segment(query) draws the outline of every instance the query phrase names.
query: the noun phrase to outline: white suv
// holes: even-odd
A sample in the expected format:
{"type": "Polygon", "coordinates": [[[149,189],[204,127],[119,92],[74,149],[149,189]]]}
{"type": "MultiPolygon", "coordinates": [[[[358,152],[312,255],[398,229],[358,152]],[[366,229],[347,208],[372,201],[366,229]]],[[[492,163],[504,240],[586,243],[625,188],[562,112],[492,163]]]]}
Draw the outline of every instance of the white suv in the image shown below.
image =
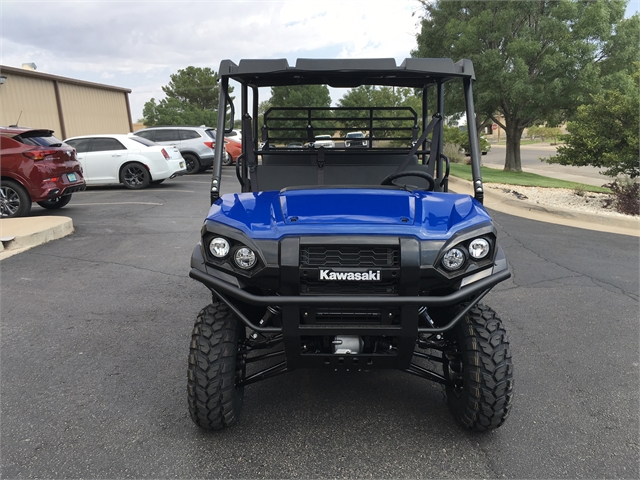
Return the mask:
{"type": "Polygon", "coordinates": [[[315,135],[315,140],[311,146],[315,147],[316,148],[322,147],[329,148],[335,148],[335,144],[330,135],[317,135],[316,137],[315,135]]]}
{"type": "Polygon", "coordinates": [[[177,147],[186,162],[188,174],[193,174],[206,170],[212,166],[214,157],[215,130],[203,125],[198,127],[190,126],[159,126],[149,127],[133,133],[136,135],[148,139],[161,145],[168,145],[177,147]]]}
{"type": "Polygon", "coordinates": [[[368,146],[368,141],[365,136],[362,132],[350,132],[346,134],[346,138],[344,143],[345,147],[364,147],[368,146]]]}

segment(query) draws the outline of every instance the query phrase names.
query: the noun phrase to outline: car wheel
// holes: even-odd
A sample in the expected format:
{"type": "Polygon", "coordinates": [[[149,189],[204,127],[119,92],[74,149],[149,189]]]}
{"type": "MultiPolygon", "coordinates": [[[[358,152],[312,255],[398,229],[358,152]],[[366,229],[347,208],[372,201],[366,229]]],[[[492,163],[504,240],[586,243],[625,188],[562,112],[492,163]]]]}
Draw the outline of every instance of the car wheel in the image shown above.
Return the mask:
{"type": "Polygon", "coordinates": [[[148,187],[150,183],[150,174],[144,165],[137,163],[130,163],[124,166],[120,174],[120,181],[127,189],[142,189],[148,187]]]}
{"type": "Polygon", "coordinates": [[[238,382],[245,378],[246,371],[243,356],[243,352],[246,328],[230,311],[226,305],[219,303],[213,303],[204,308],[198,315],[193,329],[188,364],[188,400],[190,415],[195,424],[206,430],[218,430],[234,425],[237,421],[242,404],[244,387],[238,387],[238,382]]]}
{"type": "Polygon", "coordinates": [[[233,161],[232,155],[227,152],[225,152],[222,163],[225,167],[226,166],[232,165],[233,161]]]}
{"type": "Polygon", "coordinates": [[[67,195],[61,196],[53,199],[49,199],[44,201],[36,202],[42,207],[49,210],[56,210],[66,206],[70,201],[73,195],[69,194],[67,195]]]}
{"type": "Polygon", "coordinates": [[[19,217],[26,216],[30,212],[32,203],[29,195],[25,188],[18,183],[12,180],[2,180],[0,186],[0,217],[19,217]]]}
{"type": "Polygon", "coordinates": [[[188,173],[189,175],[198,173],[200,171],[201,167],[199,159],[195,155],[189,154],[182,154],[186,164],[187,175],[188,173]]]}
{"type": "Polygon", "coordinates": [[[501,321],[496,312],[486,306],[479,304],[471,309],[446,336],[448,346],[443,353],[443,363],[444,375],[449,383],[446,388],[447,402],[452,413],[458,422],[468,429],[478,431],[486,431],[494,429],[502,425],[509,414],[513,398],[513,368],[508,338],[501,321]]]}

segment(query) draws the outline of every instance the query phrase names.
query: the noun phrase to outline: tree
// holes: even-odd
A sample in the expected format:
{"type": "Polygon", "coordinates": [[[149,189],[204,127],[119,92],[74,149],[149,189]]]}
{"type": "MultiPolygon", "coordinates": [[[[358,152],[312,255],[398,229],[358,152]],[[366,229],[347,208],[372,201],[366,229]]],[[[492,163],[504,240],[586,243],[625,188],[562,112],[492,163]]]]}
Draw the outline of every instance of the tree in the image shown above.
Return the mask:
{"type": "Polygon", "coordinates": [[[617,28],[623,23],[626,0],[596,0],[587,2],[578,0],[470,1],[457,2],[440,0],[432,3],[422,0],[424,10],[421,32],[417,36],[418,47],[412,52],[413,56],[467,58],[473,61],[477,80],[474,86],[476,114],[479,119],[490,118],[505,130],[507,138],[505,170],[521,171],[520,140],[524,129],[536,124],[558,125],[570,116],[584,102],[600,89],[602,81],[602,69],[616,70],[621,67],[619,59],[627,55],[632,44],[627,41],[626,33],[617,28]],[[502,114],[504,122],[499,119],[497,113],[502,114]]]}
{"type": "Polygon", "coordinates": [[[217,116],[219,97],[218,74],[211,69],[190,66],[170,76],[171,80],[168,85],[161,87],[166,97],[158,102],[153,98],[144,104],[143,115],[143,122],[146,126],[161,125],[199,125],[203,124],[214,127],[217,125],[217,116]]]}
{"type": "MultiPolygon", "coordinates": [[[[260,109],[265,111],[273,107],[328,107],[332,104],[328,87],[324,85],[292,85],[290,86],[277,86],[271,87],[271,99],[260,103],[260,109]]],[[[272,121],[268,122],[269,127],[274,129],[269,137],[281,137],[285,143],[289,140],[307,140],[307,132],[302,130],[286,130],[290,128],[307,128],[307,113],[301,109],[297,111],[275,111],[270,114],[270,121],[279,117],[300,118],[300,121],[292,120],[272,121]]],[[[328,134],[333,133],[332,122],[318,121],[313,123],[314,134],[328,134]]],[[[330,115],[328,111],[320,115],[314,115],[317,117],[330,115]]]]}
{"type": "MultiPolygon", "coordinates": [[[[419,119],[421,118],[422,106],[421,98],[415,94],[414,89],[401,87],[377,87],[370,85],[364,85],[349,90],[338,102],[338,107],[410,107],[415,111],[419,119]]],[[[410,112],[401,110],[393,110],[389,111],[382,111],[374,113],[374,117],[386,119],[374,122],[374,128],[380,128],[384,130],[375,130],[374,137],[382,138],[407,137],[414,124],[411,120],[393,119],[393,117],[408,117],[410,112]],[[395,128],[403,128],[404,130],[391,130],[395,128]]],[[[351,111],[340,112],[340,115],[353,118],[362,118],[362,120],[347,120],[343,122],[345,130],[364,130],[369,123],[369,112],[363,111],[351,111]]]]}
{"type": "Polygon", "coordinates": [[[603,173],[608,176],[627,175],[632,178],[640,176],[639,150],[640,108],[640,94],[637,89],[640,78],[640,64],[635,62],[636,72],[625,80],[618,76],[619,82],[617,88],[604,91],[592,96],[592,101],[578,108],[577,114],[573,120],[567,123],[568,135],[564,136],[565,144],[558,147],[556,156],[544,160],[550,163],[556,163],[564,165],[584,166],[588,165],[607,169],[603,173]]]}

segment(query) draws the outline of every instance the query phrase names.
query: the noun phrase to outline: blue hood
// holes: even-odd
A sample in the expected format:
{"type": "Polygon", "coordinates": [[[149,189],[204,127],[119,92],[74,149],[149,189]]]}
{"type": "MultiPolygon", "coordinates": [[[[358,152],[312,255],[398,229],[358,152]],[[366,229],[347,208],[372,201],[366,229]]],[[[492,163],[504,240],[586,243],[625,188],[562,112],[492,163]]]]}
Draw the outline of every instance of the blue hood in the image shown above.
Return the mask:
{"type": "Polygon", "coordinates": [[[316,235],[395,235],[412,236],[424,240],[449,239],[456,231],[491,221],[488,214],[481,204],[467,195],[419,191],[409,192],[404,190],[381,188],[321,188],[281,191],[270,191],[255,193],[243,193],[222,195],[211,208],[207,220],[223,224],[240,230],[253,239],[277,240],[285,236],[316,235]]]}

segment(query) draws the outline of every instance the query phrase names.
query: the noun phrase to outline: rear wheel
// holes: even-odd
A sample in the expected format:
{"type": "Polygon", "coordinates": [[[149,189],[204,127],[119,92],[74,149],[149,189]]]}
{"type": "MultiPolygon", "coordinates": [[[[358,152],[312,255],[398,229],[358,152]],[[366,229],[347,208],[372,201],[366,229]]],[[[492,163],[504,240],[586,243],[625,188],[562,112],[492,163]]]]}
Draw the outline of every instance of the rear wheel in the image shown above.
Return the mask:
{"type": "Polygon", "coordinates": [[[1,180],[0,189],[0,217],[20,217],[28,215],[31,209],[32,202],[28,193],[24,187],[17,182],[10,180],[1,180]]]}
{"type": "Polygon", "coordinates": [[[120,181],[127,189],[142,189],[148,187],[151,180],[149,171],[141,163],[133,162],[135,163],[130,163],[124,166],[120,174],[120,181]]]}
{"type": "Polygon", "coordinates": [[[218,430],[234,425],[237,421],[241,409],[243,397],[243,387],[237,387],[238,382],[244,379],[245,373],[244,359],[242,353],[245,337],[245,327],[230,311],[226,304],[214,303],[200,311],[193,329],[188,366],[188,401],[191,418],[199,426],[208,430],[218,430]]]}
{"type": "Polygon", "coordinates": [[[56,210],[66,206],[70,201],[73,195],[69,194],[54,199],[44,200],[46,201],[37,202],[40,206],[46,209],[52,210],[56,210]]]}
{"type": "Polygon", "coordinates": [[[195,155],[191,154],[182,154],[185,161],[186,165],[187,174],[194,174],[198,173],[201,169],[201,165],[199,159],[195,155]]]}
{"type": "Polygon", "coordinates": [[[486,306],[478,304],[467,313],[447,336],[448,346],[444,352],[444,375],[451,383],[446,389],[447,402],[456,420],[469,430],[486,431],[494,429],[502,425],[509,414],[513,398],[513,369],[509,342],[504,327],[496,312],[486,306]]]}
{"type": "Polygon", "coordinates": [[[222,164],[225,166],[227,166],[232,165],[233,161],[232,155],[225,151],[223,158],[222,164]]]}

